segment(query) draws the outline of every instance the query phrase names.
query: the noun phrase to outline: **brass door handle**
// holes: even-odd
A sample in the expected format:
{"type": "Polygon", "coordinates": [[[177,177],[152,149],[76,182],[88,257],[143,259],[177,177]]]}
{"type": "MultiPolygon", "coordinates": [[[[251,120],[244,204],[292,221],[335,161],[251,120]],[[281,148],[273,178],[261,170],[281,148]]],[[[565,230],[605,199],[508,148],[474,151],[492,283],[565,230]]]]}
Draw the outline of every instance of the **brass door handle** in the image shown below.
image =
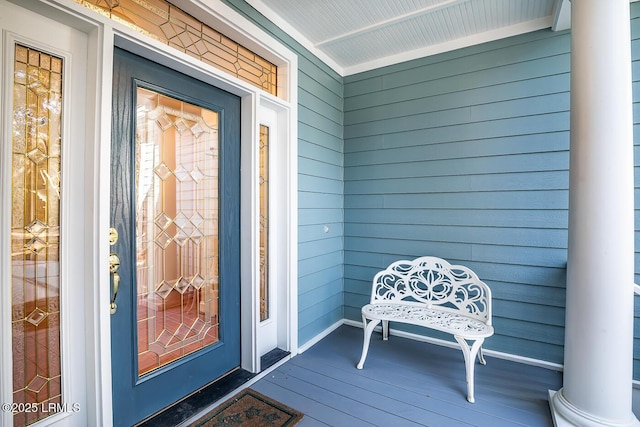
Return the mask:
{"type": "Polygon", "coordinates": [[[119,284],[120,278],[119,274],[116,272],[117,273],[113,273],[113,295],[110,304],[110,314],[114,314],[117,310],[117,305],[115,301],[118,291],[119,284]]]}
{"type": "Polygon", "coordinates": [[[114,315],[117,309],[117,305],[115,302],[117,296],[119,285],[120,277],[117,271],[120,265],[120,261],[118,256],[114,253],[110,253],[109,260],[109,266],[110,272],[113,277],[113,291],[110,304],[110,313],[114,315]]]}

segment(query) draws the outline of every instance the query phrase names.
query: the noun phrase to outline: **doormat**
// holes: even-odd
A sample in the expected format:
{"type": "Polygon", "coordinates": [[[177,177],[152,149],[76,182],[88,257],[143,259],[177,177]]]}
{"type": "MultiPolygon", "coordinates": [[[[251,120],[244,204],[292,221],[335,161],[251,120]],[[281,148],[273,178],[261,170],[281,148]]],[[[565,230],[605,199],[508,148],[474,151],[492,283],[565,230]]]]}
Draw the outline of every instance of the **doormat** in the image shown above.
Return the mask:
{"type": "Polygon", "coordinates": [[[190,427],[209,427],[238,426],[261,427],[288,427],[293,426],[299,422],[302,418],[303,414],[289,407],[271,399],[249,388],[237,394],[205,415],[195,422],[190,425],[190,427]]]}

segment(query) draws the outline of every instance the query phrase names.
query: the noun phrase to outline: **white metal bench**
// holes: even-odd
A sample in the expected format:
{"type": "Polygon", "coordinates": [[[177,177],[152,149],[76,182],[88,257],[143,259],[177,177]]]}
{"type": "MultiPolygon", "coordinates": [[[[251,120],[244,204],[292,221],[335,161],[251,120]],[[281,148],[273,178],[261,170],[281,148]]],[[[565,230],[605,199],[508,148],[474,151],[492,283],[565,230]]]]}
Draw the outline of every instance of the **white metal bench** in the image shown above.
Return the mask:
{"type": "Polygon", "coordinates": [[[474,403],[474,365],[476,354],[481,364],[486,364],[481,347],[485,339],[493,334],[491,300],[491,289],[469,268],[458,265],[452,265],[443,259],[426,256],[411,261],[407,260],[398,261],[376,274],[373,280],[370,304],[365,305],[362,309],[364,328],[364,338],[362,356],[356,368],[362,369],[367,355],[372,333],[375,327],[382,321],[383,340],[388,340],[389,321],[406,323],[425,327],[452,334],[462,349],[466,368],[467,400],[474,403]]]}

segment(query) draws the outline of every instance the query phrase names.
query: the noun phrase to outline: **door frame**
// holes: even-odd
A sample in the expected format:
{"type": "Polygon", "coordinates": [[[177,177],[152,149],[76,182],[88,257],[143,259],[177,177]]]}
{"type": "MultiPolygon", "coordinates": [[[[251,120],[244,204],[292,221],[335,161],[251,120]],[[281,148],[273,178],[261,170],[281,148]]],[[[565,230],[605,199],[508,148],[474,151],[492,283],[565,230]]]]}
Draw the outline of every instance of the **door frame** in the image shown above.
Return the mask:
{"type": "MultiPolygon", "coordinates": [[[[296,341],[295,351],[287,350],[292,348],[287,330],[292,305],[297,306],[297,292],[293,293],[289,291],[288,260],[297,260],[297,255],[289,253],[279,240],[282,236],[272,230],[283,230],[290,226],[292,212],[287,210],[291,202],[286,198],[291,195],[279,190],[287,187],[289,182],[297,180],[296,174],[288,168],[286,160],[289,156],[286,142],[288,130],[288,111],[273,101],[262,97],[258,108],[260,115],[257,125],[258,138],[261,124],[269,127],[269,153],[268,157],[269,167],[269,196],[268,211],[269,235],[267,243],[268,247],[268,268],[269,306],[270,318],[260,322],[260,308],[258,303],[255,322],[257,326],[255,351],[259,352],[262,347],[269,351],[270,346],[265,346],[266,342],[273,344],[278,348],[297,353],[297,325],[295,329],[296,341]],[[272,333],[276,335],[261,341],[261,333],[272,333]]],[[[254,166],[249,166],[255,175],[249,178],[256,186],[253,201],[255,205],[255,216],[258,220],[255,232],[250,238],[256,239],[251,247],[258,249],[254,253],[257,258],[255,262],[259,265],[260,228],[259,219],[260,212],[259,165],[259,146],[255,146],[252,153],[256,162],[254,166]]],[[[256,283],[256,294],[260,295],[260,269],[253,270],[251,280],[256,283]]],[[[262,354],[255,353],[258,361],[262,354]]],[[[297,308],[295,314],[297,320],[297,308]]]]}
{"type": "MultiPolygon", "coordinates": [[[[63,22],[55,22],[53,27],[48,17],[1,0],[0,7],[4,13],[15,14],[10,21],[0,26],[0,68],[5,76],[0,83],[0,95],[3,105],[0,109],[0,122],[9,123],[13,104],[13,92],[12,77],[14,70],[14,48],[16,44],[21,44],[63,59],[62,109],[61,132],[62,139],[61,156],[60,208],[59,277],[59,304],[61,393],[63,397],[63,404],[79,409],[87,407],[86,394],[87,385],[84,373],[86,359],[72,349],[86,345],[84,325],[86,312],[71,309],[85,304],[83,283],[86,276],[84,265],[73,262],[83,256],[85,220],[82,178],[85,174],[83,167],[83,144],[86,134],[87,97],[83,95],[83,89],[90,84],[87,80],[87,34],[63,22]],[[33,23],[34,17],[38,26],[22,30],[33,23]],[[80,111],[72,117],[70,111],[80,111]]],[[[1,172],[0,187],[0,198],[4,205],[0,211],[0,282],[11,285],[14,266],[11,260],[11,215],[10,211],[12,192],[10,173],[12,169],[12,138],[11,125],[2,129],[0,149],[1,172]]],[[[0,291],[0,375],[13,370],[11,286],[4,286],[0,291]]],[[[40,420],[41,424],[69,425],[85,423],[85,415],[76,410],[65,410],[40,420]]],[[[13,402],[13,386],[10,373],[9,380],[0,383],[0,402],[13,402]]],[[[0,425],[11,425],[13,418],[11,411],[0,411],[0,425]]]]}
{"type": "Polygon", "coordinates": [[[282,263],[279,267],[279,302],[282,306],[278,324],[278,346],[294,355],[298,353],[297,260],[297,154],[298,56],[270,35],[220,0],[172,0],[172,3],[278,66],[278,97],[273,96],[217,69],[79,5],[72,0],[7,0],[22,7],[64,23],[87,33],[89,57],[87,69],[87,142],[85,154],[85,221],[93,227],[85,235],[85,281],[93,286],[87,286],[84,300],[87,317],[87,337],[86,348],[87,418],[91,424],[112,426],[112,400],[111,377],[110,282],[108,261],[109,249],[110,162],[113,58],[114,45],[215,86],[241,97],[241,201],[241,242],[252,242],[241,246],[241,368],[256,373],[261,371],[257,336],[259,320],[259,216],[258,149],[262,107],[276,112],[280,129],[276,142],[279,168],[273,171],[272,178],[283,184],[271,196],[281,204],[282,219],[277,230],[271,230],[273,242],[278,242],[272,249],[282,263]]]}

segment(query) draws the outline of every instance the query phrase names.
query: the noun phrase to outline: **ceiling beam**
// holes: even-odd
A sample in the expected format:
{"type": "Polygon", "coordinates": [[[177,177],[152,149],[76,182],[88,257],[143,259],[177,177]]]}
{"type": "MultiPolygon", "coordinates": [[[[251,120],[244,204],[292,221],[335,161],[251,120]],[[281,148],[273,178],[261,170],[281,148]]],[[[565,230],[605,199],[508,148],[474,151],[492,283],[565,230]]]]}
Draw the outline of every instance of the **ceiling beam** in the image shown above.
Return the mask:
{"type": "Polygon", "coordinates": [[[318,48],[354,37],[392,25],[427,14],[456,5],[470,1],[471,0],[445,0],[434,5],[430,5],[410,12],[377,22],[373,24],[362,27],[316,43],[314,46],[318,48]]]}

